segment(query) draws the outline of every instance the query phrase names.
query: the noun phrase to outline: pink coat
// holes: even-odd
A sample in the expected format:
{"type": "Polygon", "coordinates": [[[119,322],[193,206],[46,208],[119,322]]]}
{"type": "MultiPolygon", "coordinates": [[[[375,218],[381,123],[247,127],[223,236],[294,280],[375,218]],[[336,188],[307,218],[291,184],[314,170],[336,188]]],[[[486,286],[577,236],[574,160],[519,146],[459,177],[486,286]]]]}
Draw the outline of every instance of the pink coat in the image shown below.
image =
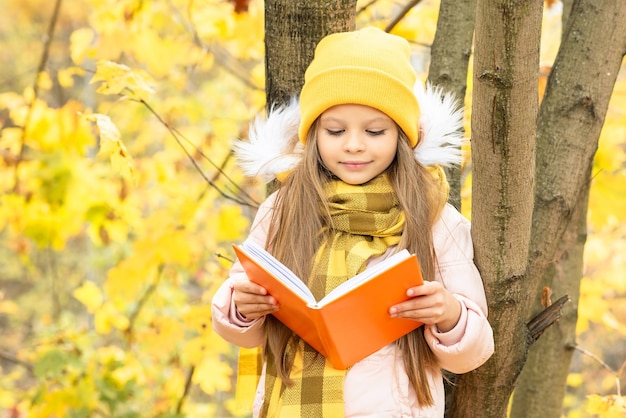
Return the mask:
{"type": "MultiPolygon", "coordinates": [[[[426,340],[439,361],[441,368],[457,374],[466,373],[482,365],[493,354],[494,346],[492,330],[487,318],[487,306],[481,277],[473,262],[473,248],[470,232],[470,223],[456,210],[448,204],[433,229],[434,245],[438,262],[436,277],[460,301],[463,308],[461,318],[452,330],[442,333],[434,326],[425,326],[426,340]]],[[[444,417],[444,391],[442,375],[437,371],[430,375],[430,387],[435,405],[426,409],[420,406],[408,380],[400,354],[394,344],[390,344],[350,368],[345,376],[344,389],[345,412],[346,418],[383,417],[444,417]]],[[[213,327],[218,334],[231,343],[244,347],[256,347],[264,343],[263,318],[250,322],[243,321],[236,315],[232,298],[233,281],[246,275],[237,261],[232,268],[229,279],[224,282],[215,295],[212,302],[213,327]]],[[[275,195],[271,195],[261,206],[255,219],[248,239],[264,246],[275,195]]],[[[263,401],[264,390],[262,377],[255,399],[253,408],[255,418],[263,401]]],[[[389,252],[383,256],[369,261],[368,266],[381,261],[389,252]]]]}

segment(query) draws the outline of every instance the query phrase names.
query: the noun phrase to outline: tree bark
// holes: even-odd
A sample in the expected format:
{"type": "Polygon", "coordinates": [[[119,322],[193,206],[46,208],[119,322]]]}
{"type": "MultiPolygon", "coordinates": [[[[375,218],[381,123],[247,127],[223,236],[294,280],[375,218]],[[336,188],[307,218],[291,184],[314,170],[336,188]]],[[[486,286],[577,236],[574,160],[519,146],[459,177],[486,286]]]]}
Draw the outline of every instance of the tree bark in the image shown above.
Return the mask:
{"type": "MultiPolygon", "coordinates": [[[[476,0],[442,0],[440,6],[435,37],[431,47],[428,80],[431,84],[442,87],[445,91],[453,93],[462,106],[465,101],[469,61],[472,51],[476,5],[476,0]]],[[[457,210],[461,211],[461,167],[445,167],[445,171],[450,187],[450,195],[448,200],[457,210]]],[[[454,393],[456,376],[450,373],[446,373],[445,389],[446,393],[446,404],[450,403],[454,393]]]]}
{"type": "Polygon", "coordinates": [[[496,345],[494,355],[484,366],[473,372],[459,376],[458,385],[448,411],[449,417],[505,417],[509,398],[526,357],[527,319],[528,315],[527,294],[534,289],[526,278],[526,272],[532,220],[536,126],[538,103],[537,93],[542,6],[542,2],[527,2],[523,8],[510,1],[478,0],[476,17],[472,133],[473,182],[472,189],[472,233],[475,249],[475,260],[484,280],[496,345]]]}
{"type": "Polygon", "coordinates": [[[288,102],[294,95],[298,95],[303,84],[305,71],[313,57],[315,47],[321,38],[330,33],[355,30],[356,0],[338,0],[330,1],[308,0],[299,1],[285,0],[266,0],[265,4],[266,92],[268,110],[274,104],[283,104],[288,102]]]}
{"type": "MultiPolygon", "coordinates": [[[[304,74],[314,55],[315,48],[320,39],[331,33],[355,30],[356,0],[336,0],[330,1],[308,0],[297,1],[285,0],[266,0],[264,9],[265,15],[265,54],[266,110],[269,111],[274,106],[288,103],[293,96],[298,96],[304,82],[304,74]]],[[[278,187],[274,181],[266,185],[266,194],[270,194],[278,187]]]]}
{"type": "MultiPolygon", "coordinates": [[[[522,418],[537,416],[548,418],[560,418],[562,414],[562,405],[565,394],[573,351],[570,347],[576,342],[577,307],[579,298],[579,282],[582,276],[583,264],[583,251],[587,233],[586,219],[589,193],[589,183],[584,186],[582,198],[578,202],[571,221],[564,235],[558,250],[558,259],[547,270],[542,284],[556,297],[567,294],[571,301],[563,307],[563,315],[560,321],[546,330],[545,334],[530,347],[528,358],[514,391],[510,418],[522,418]]],[[[538,299],[535,303],[535,311],[544,308],[538,299]]]]}
{"type": "MultiPolygon", "coordinates": [[[[467,85],[467,76],[470,55],[471,57],[476,7],[476,0],[441,0],[439,15],[435,37],[431,49],[431,56],[428,81],[434,85],[440,86],[446,91],[453,92],[460,102],[460,105],[464,103],[467,85]]],[[[446,173],[450,186],[450,195],[449,202],[459,210],[461,209],[461,168],[445,168],[446,173]]]]}
{"type": "Polygon", "coordinates": [[[564,293],[569,295],[573,303],[565,307],[563,320],[531,348],[527,364],[515,392],[511,414],[513,418],[540,415],[547,418],[562,416],[562,406],[572,353],[567,344],[575,342],[576,312],[583,261],[583,249],[586,236],[586,217],[592,164],[610,98],[626,47],[626,2],[615,0],[599,3],[589,0],[573,1],[571,10],[565,10],[564,15],[570,17],[566,24],[561,47],[547,85],[538,120],[537,182],[529,272],[529,277],[539,285],[534,292],[534,311],[539,310],[538,296],[543,286],[551,287],[557,297],[564,293]]]}

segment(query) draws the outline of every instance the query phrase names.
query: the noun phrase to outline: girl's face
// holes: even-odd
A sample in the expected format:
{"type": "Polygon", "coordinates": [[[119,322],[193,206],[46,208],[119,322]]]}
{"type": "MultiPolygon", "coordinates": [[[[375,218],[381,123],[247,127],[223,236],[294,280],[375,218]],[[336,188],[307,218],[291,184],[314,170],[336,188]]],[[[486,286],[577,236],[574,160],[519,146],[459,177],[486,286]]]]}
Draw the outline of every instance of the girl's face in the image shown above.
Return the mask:
{"type": "Polygon", "coordinates": [[[356,185],[366,183],[386,170],[395,158],[397,148],[399,131],[395,122],[384,113],[368,106],[353,104],[342,104],[330,108],[321,114],[317,130],[317,147],[325,167],[345,183],[356,185]]]}

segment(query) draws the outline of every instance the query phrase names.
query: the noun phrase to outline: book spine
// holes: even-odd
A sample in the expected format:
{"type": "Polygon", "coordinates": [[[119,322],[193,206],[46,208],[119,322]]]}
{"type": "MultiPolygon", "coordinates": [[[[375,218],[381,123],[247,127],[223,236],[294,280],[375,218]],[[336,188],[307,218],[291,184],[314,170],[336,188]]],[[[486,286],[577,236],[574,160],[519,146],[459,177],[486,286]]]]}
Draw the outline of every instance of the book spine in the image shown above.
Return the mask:
{"type": "Polygon", "coordinates": [[[332,326],[326,321],[332,321],[337,320],[337,317],[326,317],[325,310],[316,308],[311,308],[311,315],[315,317],[314,322],[316,325],[316,330],[322,345],[323,345],[325,356],[336,369],[343,370],[347,369],[350,366],[343,363],[342,356],[334,342],[335,338],[333,338],[332,326]]]}

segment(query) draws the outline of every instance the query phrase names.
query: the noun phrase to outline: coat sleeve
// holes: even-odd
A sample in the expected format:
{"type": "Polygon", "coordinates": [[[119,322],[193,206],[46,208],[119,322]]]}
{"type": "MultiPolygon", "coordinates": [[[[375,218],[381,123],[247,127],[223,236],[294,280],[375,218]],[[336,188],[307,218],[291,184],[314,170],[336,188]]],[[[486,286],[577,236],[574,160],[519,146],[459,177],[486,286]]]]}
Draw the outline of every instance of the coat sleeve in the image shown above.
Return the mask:
{"type": "MultiPolygon", "coordinates": [[[[232,297],[234,283],[238,280],[249,280],[240,262],[236,260],[229,273],[229,277],[218,289],[212,300],[212,325],[216,333],[226,340],[241,347],[250,348],[257,347],[263,344],[265,340],[263,323],[264,317],[252,321],[248,321],[236,312],[235,306],[232,297]]],[[[264,248],[276,194],[269,197],[260,207],[252,224],[247,241],[252,241],[264,248]]]]}
{"type": "Polygon", "coordinates": [[[473,246],[470,230],[470,224],[453,206],[447,205],[440,219],[433,228],[433,236],[437,262],[436,280],[440,281],[459,301],[462,307],[461,317],[454,328],[446,332],[440,332],[435,325],[426,326],[425,331],[426,340],[437,357],[442,368],[457,374],[469,372],[480,366],[492,355],[494,348],[493,331],[487,319],[488,309],[482,279],[473,261],[473,246]]]}

